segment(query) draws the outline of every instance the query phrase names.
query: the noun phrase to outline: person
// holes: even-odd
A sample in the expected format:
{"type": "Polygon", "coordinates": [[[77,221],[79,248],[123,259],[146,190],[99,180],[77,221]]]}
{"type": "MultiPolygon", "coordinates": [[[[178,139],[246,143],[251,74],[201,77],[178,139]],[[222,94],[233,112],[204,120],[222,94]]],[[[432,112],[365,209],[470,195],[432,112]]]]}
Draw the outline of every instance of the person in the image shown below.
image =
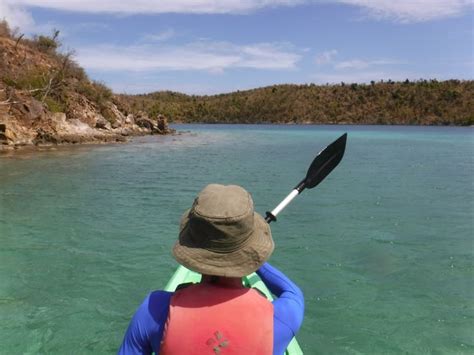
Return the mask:
{"type": "Polygon", "coordinates": [[[173,255],[180,264],[203,275],[200,283],[169,292],[159,290],[151,292],[139,307],[129,325],[118,354],[230,354],[282,354],[302,324],[304,312],[304,299],[302,291],[281,272],[267,262],[274,248],[270,227],[261,215],[255,213],[251,195],[240,186],[211,184],[205,187],[196,198],[191,208],[185,212],[181,220],[179,238],[173,249],[173,255]],[[271,302],[254,289],[244,287],[241,279],[255,271],[277,299],[271,302]]]}

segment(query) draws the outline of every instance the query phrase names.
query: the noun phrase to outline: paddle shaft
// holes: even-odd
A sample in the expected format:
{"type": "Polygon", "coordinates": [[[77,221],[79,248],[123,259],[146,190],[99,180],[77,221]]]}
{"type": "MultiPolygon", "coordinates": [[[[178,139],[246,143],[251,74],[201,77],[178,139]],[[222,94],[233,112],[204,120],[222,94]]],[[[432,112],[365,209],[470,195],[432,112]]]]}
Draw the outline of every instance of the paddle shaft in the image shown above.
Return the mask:
{"type": "Polygon", "coordinates": [[[305,180],[304,180],[294,188],[271,212],[266,212],[266,215],[265,219],[267,223],[271,223],[272,221],[276,221],[276,217],[291,201],[303,191],[305,187],[304,184],[305,180]]]}

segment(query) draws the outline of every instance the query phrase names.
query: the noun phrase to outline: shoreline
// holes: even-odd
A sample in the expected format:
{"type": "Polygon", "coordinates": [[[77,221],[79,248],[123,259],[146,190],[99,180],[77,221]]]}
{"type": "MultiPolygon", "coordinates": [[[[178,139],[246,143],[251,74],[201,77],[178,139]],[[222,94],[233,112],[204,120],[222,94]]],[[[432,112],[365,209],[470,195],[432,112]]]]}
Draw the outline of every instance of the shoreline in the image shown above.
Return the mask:
{"type": "Polygon", "coordinates": [[[97,147],[128,144],[140,138],[156,136],[157,137],[170,137],[186,135],[193,132],[187,129],[187,126],[208,126],[212,127],[237,126],[246,126],[250,128],[260,126],[275,127],[292,127],[296,128],[313,127],[344,128],[342,127],[361,128],[377,128],[381,129],[391,127],[395,128],[434,129],[457,129],[461,130],[470,129],[474,129],[473,125],[468,126],[454,125],[416,125],[388,124],[352,124],[348,123],[342,124],[296,123],[214,123],[198,122],[194,123],[174,122],[169,123],[170,129],[169,133],[163,134],[152,134],[143,132],[139,132],[126,136],[117,135],[116,137],[108,137],[105,139],[96,139],[72,142],[50,143],[31,144],[21,145],[0,145],[0,158],[16,155],[45,152],[53,152],[63,150],[67,150],[78,149],[82,147],[97,147]],[[180,130],[180,126],[185,130],[180,130]]]}
{"type": "Polygon", "coordinates": [[[63,150],[74,150],[82,148],[100,147],[118,145],[123,145],[128,144],[137,139],[145,137],[168,137],[179,136],[186,132],[173,130],[169,133],[165,134],[138,134],[126,136],[122,136],[123,139],[97,140],[84,141],[80,142],[74,142],[54,143],[31,145],[20,145],[16,146],[10,145],[0,145],[0,158],[4,157],[15,156],[26,154],[45,152],[55,152],[63,150]]]}
{"type": "Polygon", "coordinates": [[[467,125],[445,124],[416,124],[394,123],[355,123],[347,122],[329,123],[307,122],[208,122],[204,121],[194,122],[186,122],[178,121],[176,122],[169,122],[168,125],[194,125],[192,124],[201,125],[246,125],[251,126],[255,125],[270,126],[329,126],[333,127],[338,126],[372,126],[391,127],[389,126],[398,127],[474,127],[474,125],[467,125]]]}
{"type": "Polygon", "coordinates": [[[267,122],[252,123],[244,122],[246,123],[236,122],[169,122],[169,126],[178,125],[209,125],[213,126],[222,125],[226,125],[230,126],[235,125],[258,126],[258,125],[265,126],[299,126],[303,127],[308,126],[322,126],[335,127],[339,126],[362,127],[405,127],[434,128],[438,127],[443,128],[474,128],[474,125],[458,125],[450,124],[446,125],[436,124],[427,125],[405,124],[374,124],[366,123],[362,124],[350,123],[305,123],[283,122],[279,123],[267,122]]]}

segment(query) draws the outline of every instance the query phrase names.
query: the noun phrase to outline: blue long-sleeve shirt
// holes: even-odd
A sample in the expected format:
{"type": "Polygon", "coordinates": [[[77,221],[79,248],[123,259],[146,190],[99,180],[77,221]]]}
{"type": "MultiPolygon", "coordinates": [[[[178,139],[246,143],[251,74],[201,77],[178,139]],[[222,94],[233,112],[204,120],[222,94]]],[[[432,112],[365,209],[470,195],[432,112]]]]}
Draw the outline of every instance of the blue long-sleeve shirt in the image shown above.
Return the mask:
{"type": "MultiPolygon", "coordinates": [[[[283,354],[289,343],[298,331],[302,323],[304,314],[304,299],[303,294],[299,288],[279,270],[267,263],[266,263],[256,272],[268,288],[277,298],[273,301],[274,315],[274,340],[273,351],[274,355],[279,355],[283,354]]],[[[136,312],[130,323],[119,351],[118,355],[159,353],[165,325],[168,315],[170,300],[173,293],[164,291],[152,291],[145,299],[136,312]]]]}

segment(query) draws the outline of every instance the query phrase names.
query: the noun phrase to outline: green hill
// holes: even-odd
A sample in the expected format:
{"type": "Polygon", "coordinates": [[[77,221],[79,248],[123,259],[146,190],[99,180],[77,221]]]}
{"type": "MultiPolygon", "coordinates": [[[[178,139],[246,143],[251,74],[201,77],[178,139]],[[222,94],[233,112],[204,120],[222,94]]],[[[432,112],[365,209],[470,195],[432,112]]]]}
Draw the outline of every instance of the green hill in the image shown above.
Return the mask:
{"type": "Polygon", "coordinates": [[[371,82],[371,84],[305,85],[278,85],[250,90],[210,96],[193,96],[170,92],[159,92],[143,95],[122,95],[122,99],[128,103],[131,108],[146,111],[150,116],[161,112],[175,122],[239,123],[358,124],[448,125],[472,125],[474,121],[474,81],[449,80],[445,81],[429,80],[421,80],[414,82],[407,81],[401,82],[371,82]]]}

